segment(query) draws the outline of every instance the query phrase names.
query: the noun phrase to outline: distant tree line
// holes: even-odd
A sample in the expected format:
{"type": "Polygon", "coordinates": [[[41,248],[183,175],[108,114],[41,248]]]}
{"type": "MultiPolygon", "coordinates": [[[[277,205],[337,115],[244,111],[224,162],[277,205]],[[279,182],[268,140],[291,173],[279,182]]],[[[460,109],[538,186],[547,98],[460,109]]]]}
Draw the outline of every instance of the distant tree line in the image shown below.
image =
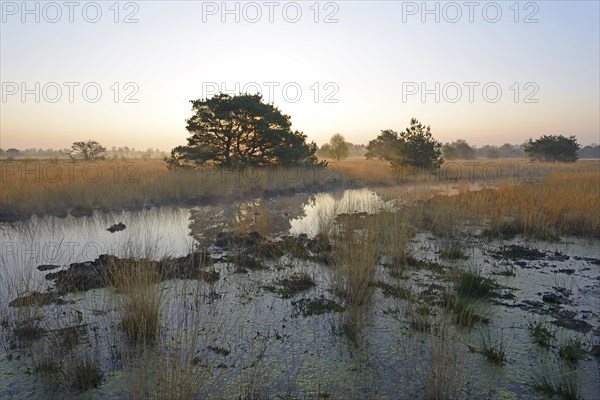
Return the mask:
{"type": "MultiPolygon", "coordinates": [[[[47,149],[37,148],[18,149],[14,148],[0,149],[0,158],[7,159],[32,158],[39,159],[60,159],[69,158],[73,152],[73,148],[57,149],[47,149]]],[[[145,150],[139,150],[134,147],[130,148],[126,146],[122,147],[113,146],[102,154],[105,159],[125,158],[129,159],[133,158],[138,159],[161,159],[165,157],[166,151],[156,148],[149,148],[145,150]]]]}
{"type": "Polygon", "coordinates": [[[578,153],[580,158],[584,159],[589,158],[600,158],[600,145],[596,144],[591,144],[593,145],[587,145],[580,149],[578,153]]]}
{"type": "MultiPolygon", "coordinates": [[[[486,145],[479,147],[468,145],[465,140],[460,139],[454,142],[443,144],[442,153],[445,159],[502,158],[527,158],[524,148],[526,143],[518,145],[506,143],[500,146],[486,145]]],[[[11,158],[69,158],[72,149],[50,149],[34,148],[20,149],[12,148],[4,149],[0,148],[0,158],[6,159],[11,158]]],[[[123,158],[132,158],[149,159],[164,158],[167,153],[163,150],[156,148],[149,148],[145,150],[139,150],[134,147],[130,148],[126,146],[122,147],[113,146],[104,153],[106,159],[123,158]]],[[[583,159],[600,159],[600,145],[594,143],[585,146],[578,150],[578,158],[583,159]]],[[[367,151],[366,145],[345,142],[348,149],[348,157],[363,157],[367,151]]],[[[318,148],[316,155],[320,158],[334,158],[330,152],[330,143],[325,143],[318,148]]]]}
{"type": "MultiPolygon", "coordinates": [[[[359,144],[355,144],[345,141],[344,140],[344,144],[347,149],[347,153],[346,157],[363,157],[367,150],[365,145],[359,144]]],[[[316,153],[319,158],[338,158],[332,153],[336,150],[332,150],[331,141],[320,146],[316,153]]]]}
{"type": "Polygon", "coordinates": [[[505,158],[522,158],[526,156],[532,160],[559,162],[574,162],[580,157],[600,157],[597,144],[581,148],[574,136],[547,135],[520,145],[485,146],[477,148],[460,139],[450,143],[443,144],[435,139],[430,127],[412,118],[408,127],[401,131],[385,129],[365,146],[347,142],[341,133],[334,134],[327,143],[319,147],[313,142],[308,142],[307,137],[303,132],[292,129],[291,117],[284,114],[271,103],[265,103],[261,95],[242,94],[234,96],[222,93],[207,99],[191,100],[193,115],[186,120],[188,133],[187,144],[174,147],[167,156],[160,150],[150,148],[144,151],[126,147],[113,147],[109,150],[97,141],[91,139],[74,142],[70,149],[55,150],[32,149],[20,150],[12,148],[6,150],[0,149],[0,157],[6,158],[49,157],[53,158],[66,157],[88,161],[109,158],[164,158],[169,169],[192,168],[207,166],[243,168],[273,166],[298,166],[307,167],[328,165],[322,158],[332,158],[338,161],[349,156],[357,156],[388,161],[394,170],[408,166],[421,169],[438,169],[446,159],[505,158]]]}
{"type": "MultiPolygon", "coordinates": [[[[444,159],[453,160],[457,160],[482,159],[486,158],[490,159],[501,158],[528,158],[526,151],[528,143],[518,144],[512,144],[506,143],[500,146],[492,145],[486,145],[479,147],[469,145],[465,140],[460,139],[453,142],[442,145],[442,154],[444,159]]],[[[576,153],[579,159],[595,159],[600,158],[600,145],[596,144],[592,144],[580,148],[576,153]]],[[[359,144],[354,144],[349,142],[345,142],[348,152],[348,157],[363,157],[367,152],[367,146],[359,144]]],[[[320,158],[337,158],[332,152],[332,147],[330,142],[324,144],[318,149],[316,154],[320,158]]],[[[382,152],[385,147],[382,143],[382,152]]],[[[386,134],[384,133],[383,141],[386,134]]]]}

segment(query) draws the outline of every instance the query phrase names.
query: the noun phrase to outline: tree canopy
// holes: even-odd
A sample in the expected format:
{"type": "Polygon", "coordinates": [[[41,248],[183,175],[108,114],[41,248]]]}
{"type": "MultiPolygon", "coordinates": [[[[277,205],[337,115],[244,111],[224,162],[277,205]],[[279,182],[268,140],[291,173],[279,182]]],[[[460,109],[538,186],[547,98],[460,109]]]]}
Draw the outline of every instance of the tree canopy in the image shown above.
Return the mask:
{"type": "Polygon", "coordinates": [[[578,158],[578,151],[580,147],[575,136],[566,137],[562,135],[544,135],[534,141],[530,139],[524,150],[531,160],[538,161],[546,161],[553,162],[557,161],[562,162],[575,162],[578,158]]]}
{"type": "Polygon", "coordinates": [[[72,158],[80,158],[87,161],[90,161],[103,158],[103,154],[106,152],[106,148],[96,141],[94,140],[88,140],[84,141],[73,142],[69,156],[72,158]]]}
{"type": "Polygon", "coordinates": [[[427,169],[437,169],[442,165],[443,161],[441,154],[441,143],[435,140],[432,135],[430,126],[425,126],[413,117],[410,122],[410,126],[404,131],[399,133],[392,130],[383,130],[379,136],[375,139],[370,141],[367,147],[367,152],[365,155],[367,159],[377,158],[388,161],[393,168],[400,168],[407,165],[427,169]]]}
{"type": "Polygon", "coordinates": [[[335,133],[331,138],[329,142],[328,152],[331,157],[335,158],[338,162],[340,159],[348,157],[349,153],[349,149],[344,137],[344,136],[339,133],[335,133]]]}
{"type": "Polygon", "coordinates": [[[445,144],[442,149],[444,157],[448,159],[462,159],[464,160],[475,159],[476,157],[475,149],[468,144],[465,140],[459,139],[454,142],[445,144]]]}
{"type": "Polygon", "coordinates": [[[265,166],[270,165],[293,166],[313,165],[317,163],[315,152],[317,148],[316,144],[306,142],[307,137],[302,132],[292,131],[290,117],[281,113],[279,109],[270,104],[263,103],[261,95],[242,94],[235,96],[224,94],[218,94],[209,99],[191,100],[194,115],[188,119],[186,128],[190,134],[187,146],[179,146],[173,149],[167,163],[170,168],[212,165],[228,167],[237,166],[265,166]]]}
{"type": "Polygon", "coordinates": [[[578,154],[580,158],[600,158],[600,146],[596,144],[592,144],[584,147],[580,149],[578,154]]]}

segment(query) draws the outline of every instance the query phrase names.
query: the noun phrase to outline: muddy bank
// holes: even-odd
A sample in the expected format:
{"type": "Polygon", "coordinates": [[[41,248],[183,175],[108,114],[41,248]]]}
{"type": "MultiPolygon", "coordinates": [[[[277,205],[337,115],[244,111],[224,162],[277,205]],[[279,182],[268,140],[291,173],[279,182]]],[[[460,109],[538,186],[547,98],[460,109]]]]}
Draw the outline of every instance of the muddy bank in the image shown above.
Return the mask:
{"type": "Polygon", "coordinates": [[[50,264],[40,264],[36,270],[46,273],[44,278],[53,284],[49,291],[28,293],[11,301],[10,306],[17,307],[34,305],[63,304],[62,296],[67,293],[80,292],[110,286],[118,276],[128,269],[141,267],[155,272],[159,280],[180,279],[196,279],[214,283],[219,280],[221,274],[212,267],[215,262],[234,264],[236,273],[243,273],[264,268],[263,261],[277,259],[287,254],[296,258],[328,264],[333,263],[332,247],[327,237],[319,236],[312,239],[303,234],[296,236],[280,236],[273,239],[264,237],[256,231],[244,234],[227,232],[217,234],[212,247],[212,253],[205,251],[196,251],[181,257],[169,257],[157,260],[134,258],[121,258],[104,253],[94,260],[71,263],[66,267],[50,264]]]}

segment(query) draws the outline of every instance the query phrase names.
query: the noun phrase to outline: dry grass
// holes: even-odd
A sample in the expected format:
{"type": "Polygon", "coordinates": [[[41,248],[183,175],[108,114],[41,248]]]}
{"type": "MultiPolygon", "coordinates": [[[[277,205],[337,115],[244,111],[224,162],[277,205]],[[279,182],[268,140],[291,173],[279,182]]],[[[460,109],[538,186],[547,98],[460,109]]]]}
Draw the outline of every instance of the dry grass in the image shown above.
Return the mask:
{"type": "Polygon", "coordinates": [[[320,168],[275,168],[236,170],[219,170],[211,168],[196,170],[169,171],[162,160],[107,160],[90,162],[52,161],[29,161],[0,161],[0,174],[3,189],[0,193],[0,210],[5,219],[26,217],[32,214],[54,213],[60,215],[70,212],[74,214],[89,214],[94,209],[124,209],[218,199],[234,199],[252,195],[258,196],[271,193],[318,186],[326,180],[328,175],[320,168]]]}
{"type": "Polygon", "coordinates": [[[433,228],[443,232],[452,232],[454,237],[466,223],[487,220],[491,233],[501,233],[506,231],[544,238],[557,234],[569,234],[598,236],[600,232],[600,175],[596,173],[572,173],[553,173],[536,184],[505,184],[496,189],[465,192],[453,197],[439,196],[431,200],[427,206],[433,228]]]}
{"type": "Polygon", "coordinates": [[[379,239],[377,218],[363,213],[353,213],[339,216],[333,229],[334,245],[334,263],[331,276],[332,285],[336,293],[345,301],[347,308],[339,327],[340,331],[354,343],[358,344],[358,333],[367,315],[367,307],[370,303],[373,290],[372,284],[379,257],[379,239]]]}
{"type": "Polygon", "coordinates": [[[339,161],[332,159],[324,158],[328,163],[329,176],[334,177],[342,177],[347,180],[349,179],[357,182],[364,183],[386,185],[398,182],[398,174],[391,169],[388,162],[380,160],[367,160],[363,157],[350,157],[339,161]]]}
{"type": "Polygon", "coordinates": [[[34,341],[42,337],[48,328],[48,323],[45,318],[45,314],[39,301],[41,294],[44,290],[43,283],[33,278],[34,272],[28,269],[20,269],[9,274],[9,269],[2,263],[0,263],[0,322],[8,331],[11,336],[10,340],[17,346],[28,346],[34,341]],[[20,297],[19,301],[12,300],[20,297]]]}
{"type": "Polygon", "coordinates": [[[158,336],[161,309],[163,298],[163,292],[158,284],[163,280],[156,263],[141,261],[130,261],[109,267],[108,279],[114,290],[114,300],[121,322],[124,331],[128,339],[134,342],[151,342],[158,336]]]}
{"type": "Polygon", "coordinates": [[[414,235],[416,226],[420,217],[419,213],[396,212],[386,212],[377,214],[377,228],[379,235],[381,250],[381,254],[387,256],[389,261],[393,267],[400,267],[404,266],[409,256],[407,248],[407,244],[414,235]]]}
{"type": "Polygon", "coordinates": [[[431,334],[430,344],[431,348],[430,352],[430,356],[424,382],[424,391],[423,398],[427,400],[454,399],[459,398],[463,389],[467,378],[465,360],[466,351],[460,346],[461,338],[452,333],[450,326],[447,322],[442,322],[438,327],[436,334],[431,334]]]}
{"type": "MultiPolygon", "coordinates": [[[[167,286],[154,285],[156,292],[164,293],[164,299],[159,317],[163,331],[153,342],[121,343],[126,381],[126,389],[133,399],[191,399],[205,398],[203,391],[209,386],[217,383],[219,374],[210,375],[217,358],[206,348],[215,338],[209,324],[200,318],[200,308],[205,306],[202,299],[206,293],[206,286],[201,282],[190,280],[171,281],[167,286]]],[[[226,329],[220,325],[213,329],[220,334],[226,329]]]]}
{"type": "MultiPolygon", "coordinates": [[[[453,161],[446,162],[439,171],[432,173],[405,168],[394,172],[385,161],[350,158],[336,162],[332,161],[327,169],[312,168],[227,170],[210,169],[187,171],[168,171],[163,160],[107,160],[88,163],[63,160],[55,161],[0,161],[1,188],[0,195],[0,217],[6,220],[25,217],[35,213],[65,215],[68,211],[75,215],[90,214],[93,209],[122,209],[215,200],[223,201],[296,190],[314,189],[341,177],[342,183],[349,180],[369,186],[414,184],[413,189],[423,186],[429,189],[419,195],[414,189],[409,197],[414,201],[432,196],[432,188],[443,186],[460,191],[460,197],[452,200],[437,198],[428,210],[430,223],[451,236],[459,235],[459,227],[472,220],[482,217],[490,218],[492,230],[503,231],[509,223],[525,234],[545,234],[556,228],[562,232],[578,234],[596,233],[600,231],[599,198],[600,162],[593,160],[579,161],[575,163],[535,163],[516,159],[453,161]],[[499,187],[497,192],[488,191],[470,192],[472,185],[499,187]]],[[[270,224],[267,218],[254,224],[265,229],[270,224]]]]}
{"type": "Polygon", "coordinates": [[[532,162],[526,159],[502,159],[446,160],[438,171],[429,171],[417,170],[408,166],[393,171],[388,162],[376,159],[368,160],[362,157],[350,157],[339,161],[332,159],[324,158],[329,164],[329,176],[340,175],[345,179],[372,185],[387,185],[400,183],[455,184],[460,182],[473,183],[495,186],[502,182],[515,183],[534,183],[553,173],[560,172],[573,173],[600,172],[600,160],[581,160],[575,163],[564,163],[532,162]]]}
{"type": "Polygon", "coordinates": [[[351,308],[363,305],[369,300],[370,285],[374,275],[379,253],[379,248],[377,226],[377,220],[362,214],[348,214],[341,217],[335,239],[335,252],[334,283],[337,291],[346,301],[351,308]]]}

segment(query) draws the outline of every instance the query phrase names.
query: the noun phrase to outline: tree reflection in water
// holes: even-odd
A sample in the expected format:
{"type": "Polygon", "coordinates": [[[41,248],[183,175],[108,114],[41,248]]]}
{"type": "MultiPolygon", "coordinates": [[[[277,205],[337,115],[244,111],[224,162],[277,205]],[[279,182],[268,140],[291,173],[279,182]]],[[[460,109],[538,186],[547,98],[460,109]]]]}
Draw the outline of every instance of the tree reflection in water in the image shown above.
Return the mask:
{"type": "Polygon", "coordinates": [[[306,205],[314,201],[314,195],[306,193],[299,193],[294,195],[269,198],[259,198],[228,203],[224,202],[218,206],[214,205],[198,206],[190,209],[189,223],[190,235],[196,242],[198,249],[206,249],[212,245],[220,232],[230,232],[238,234],[247,234],[251,232],[257,232],[264,236],[273,236],[290,232],[291,221],[305,216],[306,205]]]}

